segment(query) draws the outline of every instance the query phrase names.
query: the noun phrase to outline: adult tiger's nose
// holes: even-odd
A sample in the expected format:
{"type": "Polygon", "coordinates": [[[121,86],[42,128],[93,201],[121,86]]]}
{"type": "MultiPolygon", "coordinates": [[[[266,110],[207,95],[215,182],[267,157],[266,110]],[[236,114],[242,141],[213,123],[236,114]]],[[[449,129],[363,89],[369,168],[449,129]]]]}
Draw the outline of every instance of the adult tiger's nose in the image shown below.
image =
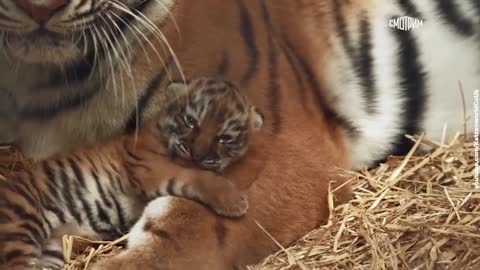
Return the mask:
{"type": "Polygon", "coordinates": [[[40,24],[44,24],[46,22],[61,8],[66,5],[66,0],[14,0],[17,6],[25,12],[35,21],[40,24]]]}

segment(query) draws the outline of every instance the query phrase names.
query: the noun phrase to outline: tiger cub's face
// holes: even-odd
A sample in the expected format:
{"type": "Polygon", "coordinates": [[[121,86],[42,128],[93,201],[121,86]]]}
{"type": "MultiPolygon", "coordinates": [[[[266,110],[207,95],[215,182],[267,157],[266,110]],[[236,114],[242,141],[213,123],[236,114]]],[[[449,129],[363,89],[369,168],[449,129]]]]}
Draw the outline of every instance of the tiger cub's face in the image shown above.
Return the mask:
{"type": "Polygon", "coordinates": [[[167,104],[158,124],[161,135],[168,144],[168,150],[172,156],[178,156],[184,159],[192,161],[203,168],[220,172],[230,164],[244,155],[248,148],[249,139],[252,133],[260,129],[263,123],[263,117],[237,88],[229,82],[215,79],[200,78],[191,81],[186,84],[180,83],[171,83],[167,89],[167,104]]]}

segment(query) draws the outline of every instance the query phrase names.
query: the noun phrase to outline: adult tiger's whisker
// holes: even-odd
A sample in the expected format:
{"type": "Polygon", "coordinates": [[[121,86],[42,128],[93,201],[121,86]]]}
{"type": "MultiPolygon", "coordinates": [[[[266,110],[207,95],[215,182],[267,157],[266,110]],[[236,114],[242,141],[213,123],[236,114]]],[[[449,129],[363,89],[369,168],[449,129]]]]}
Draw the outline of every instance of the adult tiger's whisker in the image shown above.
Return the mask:
{"type": "MultiPolygon", "coordinates": [[[[106,39],[108,44],[113,52],[116,59],[118,59],[119,67],[121,73],[123,68],[126,73],[131,76],[132,72],[129,64],[129,60],[128,56],[124,54],[123,46],[118,46],[118,40],[116,39],[114,34],[109,26],[108,22],[101,16],[102,20],[106,21],[107,29],[103,26],[101,29],[106,39]]],[[[125,85],[123,76],[120,74],[121,93],[122,105],[125,106],[125,85]]]]}
{"type": "MultiPolygon", "coordinates": [[[[166,44],[167,50],[172,57],[183,80],[185,80],[185,77],[177,56],[176,55],[166,38],[157,26],[149,19],[142,13],[135,10],[135,12],[131,10],[126,6],[122,3],[117,0],[112,0],[112,7],[116,8],[130,15],[134,18],[152,34],[164,49],[166,44]]],[[[152,47],[154,47],[149,39],[137,28],[137,30],[145,39],[150,45],[152,47]]],[[[167,76],[171,77],[169,72],[167,76]]]]}
{"type": "MultiPolygon", "coordinates": [[[[116,37],[114,29],[115,30],[116,29],[120,34],[124,42],[123,46],[119,46],[121,47],[121,51],[124,59],[123,60],[125,69],[130,80],[130,87],[135,93],[136,91],[136,87],[132,69],[131,68],[129,64],[129,60],[130,62],[132,58],[132,50],[127,38],[110,15],[110,13],[106,13],[107,19],[108,17],[109,22],[106,22],[108,26],[108,28],[116,44],[120,44],[122,42],[116,37]],[[111,28],[114,27],[115,29],[111,28]]],[[[123,92],[122,95],[122,99],[124,98],[125,94],[123,92]]],[[[135,106],[137,106],[137,102],[135,102],[135,106]]],[[[134,94],[135,98],[136,98],[136,93],[134,94]]],[[[121,101],[124,102],[123,100],[121,101]]]]}

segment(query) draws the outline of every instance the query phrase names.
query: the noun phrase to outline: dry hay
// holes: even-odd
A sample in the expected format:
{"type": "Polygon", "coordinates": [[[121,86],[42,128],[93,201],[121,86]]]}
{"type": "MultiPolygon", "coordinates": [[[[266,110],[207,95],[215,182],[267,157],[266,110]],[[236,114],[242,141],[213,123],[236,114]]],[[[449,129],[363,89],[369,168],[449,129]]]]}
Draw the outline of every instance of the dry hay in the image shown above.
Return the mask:
{"type": "Polygon", "coordinates": [[[65,263],[64,270],[81,270],[88,269],[88,266],[96,261],[116,255],[124,248],[128,235],[111,242],[109,241],[94,241],[75,236],[63,236],[63,252],[65,263]]]}
{"type": "MultiPolygon", "coordinates": [[[[291,246],[267,258],[260,265],[249,267],[253,270],[280,269],[468,269],[476,270],[480,268],[480,189],[474,189],[473,142],[466,142],[458,135],[443,143],[432,142],[422,137],[410,138],[417,143],[410,153],[404,157],[390,157],[386,163],[372,170],[355,173],[350,172],[354,189],[354,199],[348,204],[334,207],[331,195],[329,199],[329,207],[334,210],[327,224],[310,233],[291,246]],[[433,148],[427,153],[414,153],[420,144],[433,148]]],[[[64,236],[64,254],[67,264],[65,269],[74,270],[87,269],[91,262],[117,254],[123,246],[125,237],[114,242],[94,242],[71,236],[64,236]]],[[[0,165],[0,175],[6,170],[0,165]]]]}
{"type": "Polygon", "coordinates": [[[24,157],[21,153],[13,148],[14,147],[4,145],[0,145],[0,180],[6,180],[10,176],[11,176],[17,172],[25,169],[31,166],[32,162],[24,157]]]}
{"type": "Polygon", "coordinates": [[[307,235],[290,247],[271,256],[251,270],[280,269],[443,269],[480,269],[480,190],[474,186],[474,142],[464,142],[457,135],[446,145],[419,138],[416,145],[407,157],[393,157],[376,169],[354,174],[352,181],[354,188],[354,199],[348,204],[336,207],[327,224],[307,235]],[[412,155],[419,144],[425,144],[434,148],[427,154],[412,155]]]}

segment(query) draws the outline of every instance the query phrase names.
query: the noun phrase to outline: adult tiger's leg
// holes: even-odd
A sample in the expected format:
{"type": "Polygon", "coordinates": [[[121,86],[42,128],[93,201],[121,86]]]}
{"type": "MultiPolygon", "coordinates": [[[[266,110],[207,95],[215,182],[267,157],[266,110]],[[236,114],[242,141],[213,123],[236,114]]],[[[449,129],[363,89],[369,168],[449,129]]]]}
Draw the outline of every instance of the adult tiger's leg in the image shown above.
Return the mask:
{"type": "MultiPolygon", "coordinates": [[[[229,219],[217,216],[206,208],[192,201],[174,197],[160,198],[150,203],[140,220],[131,231],[127,250],[118,256],[100,262],[92,268],[96,270],[121,269],[196,269],[200,270],[231,269],[243,269],[246,265],[255,263],[278,248],[257,224],[261,224],[281,245],[288,245],[323,222],[328,216],[327,198],[329,182],[336,180],[336,184],[342,183],[343,179],[339,177],[336,171],[328,168],[344,167],[341,148],[325,135],[312,136],[311,130],[303,132],[299,129],[295,137],[287,136],[279,137],[272,146],[277,152],[273,153],[266,167],[249,191],[250,209],[245,217],[238,219],[229,219]],[[312,143],[316,144],[315,150],[311,148],[312,143]]],[[[348,199],[351,190],[347,186],[336,194],[338,198],[348,199]]]]}

